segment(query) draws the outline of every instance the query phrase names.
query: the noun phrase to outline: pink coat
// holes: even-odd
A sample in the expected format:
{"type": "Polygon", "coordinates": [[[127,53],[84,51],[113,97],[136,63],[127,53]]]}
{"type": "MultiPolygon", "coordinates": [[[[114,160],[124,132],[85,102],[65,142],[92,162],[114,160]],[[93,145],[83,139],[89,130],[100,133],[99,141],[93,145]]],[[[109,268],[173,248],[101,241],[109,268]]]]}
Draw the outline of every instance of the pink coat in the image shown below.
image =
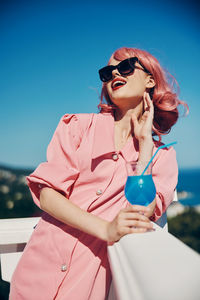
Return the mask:
{"type": "MultiPolygon", "coordinates": [[[[110,113],[100,113],[98,114],[88,114],[64,115],[61,119],[47,150],[47,162],[41,163],[38,167],[27,179],[34,202],[40,207],[39,197],[41,188],[45,186],[49,186],[65,195],[68,199],[83,209],[104,219],[111,221],[122,208],[126,207],[128,203],[124,194],[124,187],[126,180],[125,160],[138,160],[138,145],[135,139],[129,139],[121,151],[115,151],[114,140],[114,116],[110,113]]],[[[62,223],[49,215],[45,212],[36,227],[32,236],[13,275],[11,283],[10,300],[66,300],[70,299],[77,300],[104,300],[108,292],[111,280],[111,274],[107,254],[107,243],[62,223]]],[[[160,150],[154,160],[153,171],[153,177],[156,187],[157,194],[156,199],[157,204],[153,218],[157,220],[167,208],[173,198],[173,193],[177,183],[177,166],[175,150],[172,148],[160,150]]],[[[159,144],[155,143],[154,152],[159,144]]]]}

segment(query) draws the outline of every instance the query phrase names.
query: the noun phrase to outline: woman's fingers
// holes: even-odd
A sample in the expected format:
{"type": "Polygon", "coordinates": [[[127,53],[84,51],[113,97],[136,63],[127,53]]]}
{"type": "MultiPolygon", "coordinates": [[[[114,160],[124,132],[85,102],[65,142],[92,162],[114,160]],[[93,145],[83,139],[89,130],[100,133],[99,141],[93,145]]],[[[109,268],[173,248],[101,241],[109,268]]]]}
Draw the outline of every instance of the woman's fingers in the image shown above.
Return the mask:
{"type": "Polygon", "coordinates": [[[146,92],[145,91],[143,97],[144,111],[139,120],[137,119],[136,115],[132,114],[132,120],[134,133],[136,138],[139,139],[144,137],[147,135],[151,135],[152,133],[152,124],[154,112],[154,107],[151,99],[148,93],[146,92]]]}
{"type": "Polygon", "coordinates": [[[137,205],[130,205],[132,204],[129,205],[124,209],[121,211],[130,212],[138,212],[142,214],[143,213],[148,213],[150,210],[150,208],[145,206],[137,205]]]}
{"type": "Polygon", "coordinates": [[[154,110],[153,102],[152,101],[150,97],[149,93],[144,92],[144,98],[143,96],[144,100],[144,109],[145,111],[149,111],[151,115],[153,114],[154,110]]]}
{"type": "Polygon", "coordinates": [[[149,229],[145,228],[130,228],[130,233],[143,233],[147,231],[149,229]]]}
{"type": "Polygon", "coordinates": [[[132,114],[132,121],[135,129],[138,125],[139,125],[139,123],[137,118],[135,114],[132,114]]]}
{"type": "Polygon", "coordinates": [[[136,220],[124,220],[123,225],[125,227],[142,228],[153,229],[153,224],[151,222],[147,222],[136,220]]]}
{"type": "Polygon", "coordinates": [[[123,227],[131,227],[138,228],[142,227],[143,228],[152,229],[153,227],[153,226],[148,217],[147,217],[143,214],[141,214],[141,208],[140,206],[133,208],[139,210],[138,212],[130,211],[122,211],[118,219],[118,224],[123,227]]]}
{"type": "Polygon", "coordinates": [[[140,220],[146,222],[150,222],[149,218],[143,214],[139,213],[131,212],[125,212],[124,215],[121,215],[127,220],[133,220],[131,219],[140,220]]]}
{"type": "Polygon", "coordinates": [[[148,228],[140,227],[141,228],[133,227],[124,227],[121,231],[121,237],[127,234],[134,233],[143,233],[148,231],[149,230],[148,228]]]}
{"type": "Polygon", "coordinates": [[[147,105],[148,105],[151,106],[149,105],[153,102],[152,101],[150,97],[149,93],[146,92],[145,91],[143,96],[145,101],[146,101],[147,105]]]}
{"type": "Polygon", "coordinates": [[[144,99],[144,111],[149,110],[149,103],[146,98],[148,97],[146,96],[147,94],[148,93],[144,92],[143,101],[144,99]]]}
{"type": "Polygon", "coordinates": [[[143,212],[149,210],[145,207],[141,206],[138,205],[138,206],[127,207],[126,209],[122,210],[118,216],[117,223],[119,227],[123,230],[130,230],[126,228],[146,228],[147,230],[151,229],[149,230],[153,229],[153,226],[148,217],[147,218],[144,214],[140,214],[142,210],[143,212]]]}
{"type": "Polygon", "coordinates": [[[148,207],[137,205],[129,205],[129,206],[121,210],[113,220],[114,221],[108,222],[107,231],[107,241],[109,242],[113,242],[117,241],[123,236],[130,233],[134,233],[145,232],[149,230],[153,230],[153,226],[149,219],[144,215],[148,213],[149,209],[148,207]]]}

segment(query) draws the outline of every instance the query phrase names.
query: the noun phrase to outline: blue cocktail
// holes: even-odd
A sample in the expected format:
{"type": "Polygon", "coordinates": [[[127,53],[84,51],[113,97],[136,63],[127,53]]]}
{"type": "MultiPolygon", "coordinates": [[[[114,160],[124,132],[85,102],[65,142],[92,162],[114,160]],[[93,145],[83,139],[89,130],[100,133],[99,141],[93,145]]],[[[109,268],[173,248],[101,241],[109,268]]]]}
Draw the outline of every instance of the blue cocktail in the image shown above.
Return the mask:
{"type": "Polygon", "coordinates": [[[151,164],[149,167],[146,171],[144,175],[142,175],[142,171],[144,170],[145,164],[144,166],[135,162],[129,162],[126,164],[127,170],[127,175],[128,175],[125,187],[125,195],[128,201],[132,204],[137,205],[148,206],[154,199],[156,195],[156,191],[151,172],[151,164]]]}
{"type": "Polygon", "coordinates": [[[150,204],[154,199],[156,195],[156,190],[155,185],[152,178],[152,163],[154,158],[157,154],[160,149],[166,148],[171,146],[177,143],[178,142],[172,142],[165,145],[164,144],[158,147],[156,151],[147,164],[139,162],[128,162],[126,163],[127,175],[127,179],[125,187],[125,195],[128,201],[132,204],[134,204],[146,206],[150,204]]]}

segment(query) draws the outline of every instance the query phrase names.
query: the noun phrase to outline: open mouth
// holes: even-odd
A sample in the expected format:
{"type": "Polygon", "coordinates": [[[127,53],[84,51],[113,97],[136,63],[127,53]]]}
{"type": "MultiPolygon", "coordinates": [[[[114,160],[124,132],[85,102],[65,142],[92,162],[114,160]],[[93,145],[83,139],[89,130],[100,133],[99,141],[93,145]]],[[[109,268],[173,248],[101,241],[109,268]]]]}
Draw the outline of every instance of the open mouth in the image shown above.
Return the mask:
{"type": "Polygon", "coordinates": [[[126,81],[122,79],[114,79],[111,86],[113,90],[119,89],[120,88],[126,84],[126,81]]]}

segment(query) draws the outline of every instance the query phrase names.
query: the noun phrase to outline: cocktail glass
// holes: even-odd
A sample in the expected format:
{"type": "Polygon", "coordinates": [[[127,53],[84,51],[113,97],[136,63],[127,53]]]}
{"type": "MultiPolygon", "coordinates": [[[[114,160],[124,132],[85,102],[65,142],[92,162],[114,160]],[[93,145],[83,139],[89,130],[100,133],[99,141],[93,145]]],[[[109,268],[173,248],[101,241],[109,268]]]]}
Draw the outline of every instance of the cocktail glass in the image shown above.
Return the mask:
{"type": "Polygon", "coordinates": [[[163,145],[159,146],[154,154],[148,162],[147,164],[140,162],[128,162],[126,163],[127,175],[128,175],[125,187],[125,195],[128,201],[132,204],[136,204],[140,205],[147,206],[154,200],[156,194],[156,190],[155,185],[153,181],[152,174],[152,164],[153,160],[157,154],[160,149],[167,148],[171,146],[176,144],[177,142],[176,141],[163,145]]]}
{"type": "Polygon", "coordinates": [[[154,199],[156,195],[156,190],[154,182],[152,176],[152,163],[150,163],[144,173],[145,166],[146,167],[148,162],[144,163],[132,161],[130,162],[126,162],[127,178],[126,184],[125,187],[125,195],[127,200],[133,205],[137,205],[148,206],[154,199]]]}

